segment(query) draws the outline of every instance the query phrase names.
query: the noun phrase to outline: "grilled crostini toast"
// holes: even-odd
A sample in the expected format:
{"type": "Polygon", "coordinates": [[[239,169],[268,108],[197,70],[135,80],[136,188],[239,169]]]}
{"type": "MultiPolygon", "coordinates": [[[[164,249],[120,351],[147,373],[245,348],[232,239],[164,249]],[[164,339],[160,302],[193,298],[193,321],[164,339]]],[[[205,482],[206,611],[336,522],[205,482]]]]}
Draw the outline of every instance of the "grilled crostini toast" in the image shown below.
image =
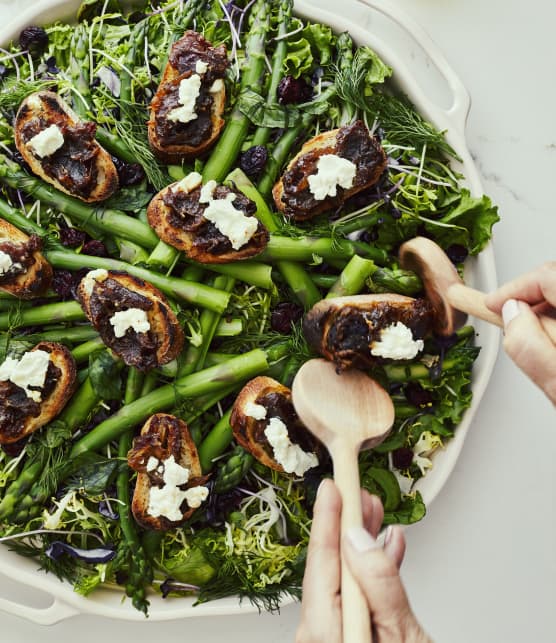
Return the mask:
{"type": "Polygon", "coordinates": [[[5,220],[0,219],[0,289],[11,294],[20,299],[30,299],[42,296],[50,285],[53,273],[52,268],[40,251],[42,247],[42,240],[36,235],[27,235],[5,220]]]}
{"type": "Polygon", "coordinates": [[[230,421],[234,437],[238,443],[264,465],[279,472],[292,473],[301,476],[309,469],[318,466],[325,455],[324,447],[305,427],[296,414],[292,401],[291,390],[270,377],[260,376],[250,381],[242,388],[233,406],[230,421]]]}
{"type": "Polygon", "coordinates": [[[116,168],[109,153],[95,141],[96,124],[89,121],[82,121],[66,102],[56,93],[49,91],[39,91],[28,96],[22,103],[16,115],[14,130],[15,134],[15,143],[19,151],[34,173],[63,192],[88,203],[103,201],[112,195],[120,186],[116,168]]]}
{"type": "Polygon", "coordinates": [[[176,357],[183,347],[184,335],[176,316],[162,293],[150,284],[126,273],[99,269],[91,271],[80,281],[77,293],[77,297],[84,311],[106,345],[112,349],[129,366],[133,366],[143,372],[167,363],[176,357]]]}
{"type": "Polygon", "coordinates": [[[310,346],[328,360],[332,361],[341,369],[352,367],[365,369],[393,359],[412,359],[423,347],[423,339],[431,330],[433,318],[433,310],[428,301],[421,298],[414,298],[396,294],[368,294],[325,299],[314,305],[306,314],[303,321],[303,333],[310,346]]]}
{"type": "Polygon", "coordinates": [[[371,135],[362,120],[352,124],[319,134],[305,143],[298,154],[291,160],[282,176],[273,189],[273,196],[277,209],[286,216],[299,221],[309,219],[328,210],[337,209],[351,196],[375,184],[386,169],[387,161],[386,155],[377,139],[371,135]]]}
{"type": "Polygon", "coordinates": [[[187,31],[172,47],[160,84],[151,103],[150,116],[148,123],[148,140],[155,154],[165,163],[178,163],[184,159],[199,157],[215,143],[224,125],[222,117],[225,107],[226,91],[223,79],[228,65],[225,45],[214,47],[200,34],[194,31],[187,31]]]}
{"type": "Polygon", "coordinates": [[[202,475],[201,467],[196,447],[185,422],[169,414],[158,413],[150,417],[144,425],[139,436],[134,439],[133,445],[128,454],[128,465],[138,473],[132,503],[132,512],[136,521],[144,528],[158,530],[167,530],[178,526],[188,519],[208,496],[208,488],[202,485],[207,481],[202,475]]]}
{"type": "Polygon", "coordinates": [[[75,361],[71,353],[64,345],[51,342],[40,342],[19,359],[8,357],[0,366],[0,444],[10,444],[18,441],[45,425],[60,413],[74,392],[77,374],[75,361]]]}
{"type": "Polygon", "coordinates": [[[147,210],[149,224],[163,241],[185,253],[190,259],[207,264],[225,263],[250,258],[263,251],[269,239],[268,231],[255,217],[256,205],[238,190],[209,181],[205,186],[201,186],[201,174],[191,173],[181,181],[171,184],[158,193],[151,201],[147,210]]]}

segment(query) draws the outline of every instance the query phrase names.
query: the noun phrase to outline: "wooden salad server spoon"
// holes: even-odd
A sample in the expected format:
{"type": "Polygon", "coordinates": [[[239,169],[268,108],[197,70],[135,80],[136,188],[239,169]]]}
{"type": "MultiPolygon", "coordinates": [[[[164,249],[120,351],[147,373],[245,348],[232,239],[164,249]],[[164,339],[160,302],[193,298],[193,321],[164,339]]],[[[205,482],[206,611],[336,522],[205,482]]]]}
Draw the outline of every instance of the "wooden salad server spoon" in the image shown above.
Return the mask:
{"type": "MultiPolygon", "coordinates": [[[[308,429],[327,447],[333,462],[334,478],[342,498],[341,530],[342,536],[350,527],[363,527],[358,460],[358,454],[361,448],[370,448],[378,444],[386,437],[394,422],[394,405],[388,393],[377,383],[360,370],[350,370],[338,373],[333,363],[323,359],[312,359],[303,364],[297,373],[292,385],[292,399],[297,414],[308,429]]],[[[341,584],[343,635],[343,643],[371,643],[372,639],[369,609],[365,598],[342,557],[341,570],[341,584]]]]}
{"type": "MultiPolygon", "coordinates": [[[[455,267],[441,247],[426,237],[416,237],[401,245],[399,252],[399,260],[402,268],[414,271],[422,280],[426,295],[435,310],[434,330],[437,334],[447,336],[452,334],[466,322],[467,314],[503,328],[502,317],[488,309],[485,303],[485,294],[464,284],[455,267]]],[[[546,315],[539,315],[539,320],[552,341],[556,343],[556,320],[546,315]]]]}

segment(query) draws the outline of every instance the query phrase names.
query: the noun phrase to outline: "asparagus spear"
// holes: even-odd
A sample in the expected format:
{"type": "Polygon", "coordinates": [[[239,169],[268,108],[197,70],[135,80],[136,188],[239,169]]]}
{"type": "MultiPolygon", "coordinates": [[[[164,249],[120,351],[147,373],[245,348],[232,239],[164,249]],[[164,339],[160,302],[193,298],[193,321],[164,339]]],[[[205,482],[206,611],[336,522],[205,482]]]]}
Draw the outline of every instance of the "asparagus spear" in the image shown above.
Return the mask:
{"type": "MultiPolygon", "coordinates": [[[[149,602],[146,598],[147,587],[152,580],[152,569],[141,543],[135,523],[131,514],[130,505],[130,474],[129,467],[125,466],[118,474],[116,484],[117,490],[119,518],[123,539],[120,545],[121,555],[126,559],[128,576],[125,586],[126,594],[131,597],[134,607],[147,614],[149,602]]],[[[130,404],[137,399],[141,391],[143,376],[138,370],[132,367],[128,372],[125,395],[124,404],[130,404]]],[[[118,446],[118,456],[125,460],[132,443],[133,427],[121,435],[118,446]]]]}
{"type": "MultiPolygon", "coordinates": [[[[270,27],[270,12],[275,3],[262,0],[257,0],[251,11],[251,26],[245,42],[245,62],[241,72],[240,92],[248,88],[255,92],[261,86],[265,68],[265,47],[266,37],[270,27]]],[[[211,179],[222,182],[233,166],[248,132],[250,121],[236,106],[233,110],[223,132],[211,154],[203,170],[203,178],[206,182],[211,179]]]]}
{"type": "Polygon", "coordinates": [[[99,232],[128,239],[146,248],[152,248],[158,243],[158,238],[152,229],[146,224],[118,210],[98,208],[67,195],[42,181],[37,177],[28,175],[19,165],[0,153],[0,181],[12,188],[21,189],[32,196],[66,214],[73,220],[89,226],[99,232]]]}

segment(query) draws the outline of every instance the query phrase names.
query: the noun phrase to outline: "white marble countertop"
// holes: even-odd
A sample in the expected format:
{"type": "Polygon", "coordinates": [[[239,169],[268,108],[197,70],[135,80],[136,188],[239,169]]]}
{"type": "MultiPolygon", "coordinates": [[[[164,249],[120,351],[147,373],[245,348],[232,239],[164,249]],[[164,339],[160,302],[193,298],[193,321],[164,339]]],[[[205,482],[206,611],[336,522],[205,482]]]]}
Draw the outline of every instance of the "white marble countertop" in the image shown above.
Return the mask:
{"type": "MultiPolygon", "coordinates": [[[[553,612],[556,601],[556,416],[552,407],[501,352],[490,383],[451,478],[429,510],[425,520],[407,530],[408,548],[403,573],[414,609],[435,640],[453,643],[554,642],[553,612]]],[[[498,204],[502,220],[495,228],[495,252],[499,281],[504,281],[555,256],[556,220],[554,193],[556,170],[556,92],[554,80],[556,4],[547,0],[528,3],[516,0],[391,0],[421,24],[434,39],[473,97],[467,129],[468,145],[481,173],[485,192],[498,204]]],[[[132,640],[138,643],[173,640],[283,643],[293,640],[299,613],[298,605],[284,608],[280,615],[257,614],[165,622],[131,623],[81,615],[49,627],[42,627],[0,612],[1,639],[4,643],[77,641],[95,643],[101,640],[132,640]]],[[[32,1],[0,0],[0,19],[8,20],[15,10],[30,5],[32,1]]],[[[23,598],[26,591],[0,576],[1,595],[23,598]]]]}

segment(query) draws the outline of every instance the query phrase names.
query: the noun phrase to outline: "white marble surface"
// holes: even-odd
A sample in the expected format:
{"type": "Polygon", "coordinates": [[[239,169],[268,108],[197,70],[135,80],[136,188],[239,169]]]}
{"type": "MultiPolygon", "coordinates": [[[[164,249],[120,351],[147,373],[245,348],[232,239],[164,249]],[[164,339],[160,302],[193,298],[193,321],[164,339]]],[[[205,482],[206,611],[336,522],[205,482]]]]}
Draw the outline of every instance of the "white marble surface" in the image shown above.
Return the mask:
{"type": "MultiPolygon", "coordinates": [[[[436,640],[452,643],[554,642],[553,612],[556,601],[556,495],[556,417],[550,403],[501,355],[453,475],[421,523],[407,530],[408,551],[403,573],[416,612],[436,640]]],[[[556,4],[547,0],[531,3],[515,0],[391,0],[427,29],[473,96],[467,132],[469,146],[481,173],[485,190],[499,206],[502,220],[495,228],[495,247],[498,276],[501,282],[555,256],[556,220],[554,193],[556,170],[556,92],[554,82],[556,4]]],[[[50,627],[41,627],[0,612],[1,640],[6,643],[78,641],[85,643],[131,639],[138,643],[173,640],[283,643],[293,640],[299,612],[298,605],[283,609],[281,615],[251,615],[154,623],[129,623],[82,615],[50,627]]],[[[0,0],[0,19],[7,20],[11,13],[33,2],[0,0]]],[[[19,587],[0,576],[0,593],[5,596],[23,596],[19,587]]]]}

